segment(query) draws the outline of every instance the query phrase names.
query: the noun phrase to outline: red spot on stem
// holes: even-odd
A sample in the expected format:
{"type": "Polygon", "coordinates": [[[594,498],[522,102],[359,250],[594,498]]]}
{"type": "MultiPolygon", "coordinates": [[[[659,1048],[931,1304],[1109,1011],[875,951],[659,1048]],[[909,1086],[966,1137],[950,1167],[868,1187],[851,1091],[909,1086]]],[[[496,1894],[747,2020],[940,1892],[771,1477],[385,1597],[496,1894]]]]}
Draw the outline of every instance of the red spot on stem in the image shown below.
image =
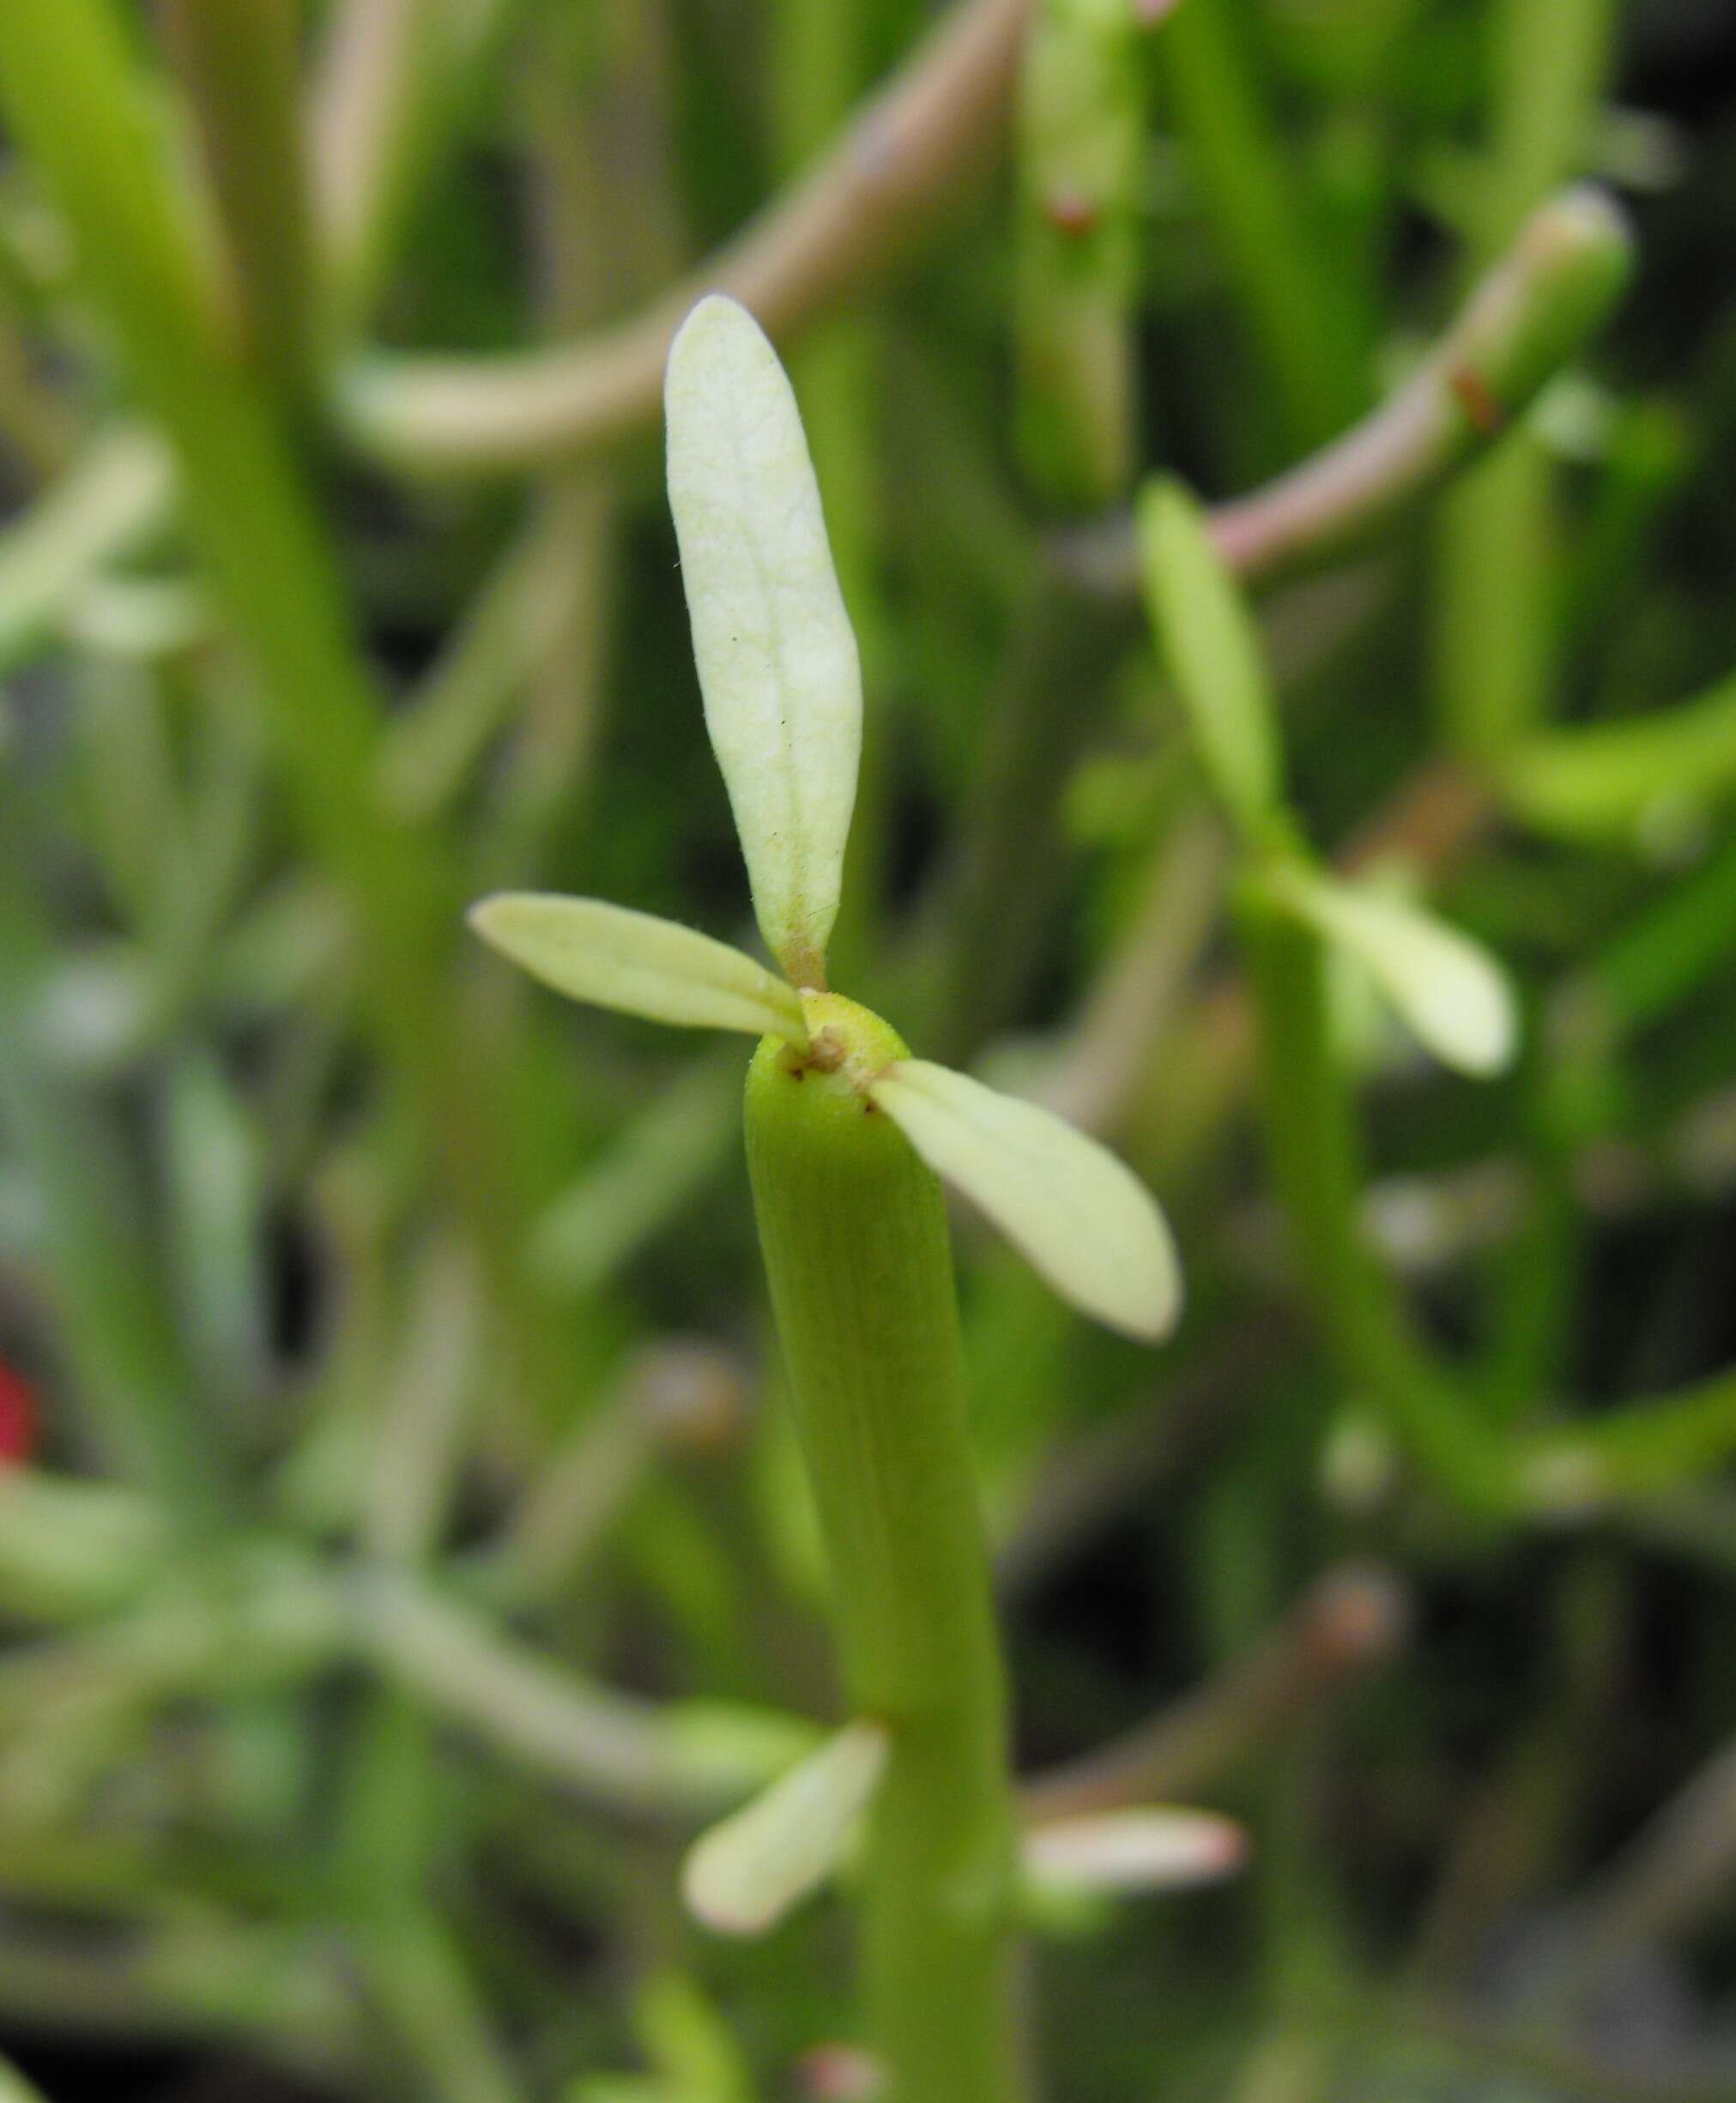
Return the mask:
{"type": "Polygon", "coordinates": [[[1455,366],[1448,374],[1449,385],[1479,435],[1487,438],[1497,435],[1505,420],[1504,410],[1479,373],[1469,366],[1455,366]]]}
{"type": "Polygon", "coordinates": [[[1055,189],[1045,195],[1043,204],[1044,217],[1057,233],[1080,239],[1091,233],[1098,224],[1099,212],[1096,202],[1080,190],[1055,189]]]}

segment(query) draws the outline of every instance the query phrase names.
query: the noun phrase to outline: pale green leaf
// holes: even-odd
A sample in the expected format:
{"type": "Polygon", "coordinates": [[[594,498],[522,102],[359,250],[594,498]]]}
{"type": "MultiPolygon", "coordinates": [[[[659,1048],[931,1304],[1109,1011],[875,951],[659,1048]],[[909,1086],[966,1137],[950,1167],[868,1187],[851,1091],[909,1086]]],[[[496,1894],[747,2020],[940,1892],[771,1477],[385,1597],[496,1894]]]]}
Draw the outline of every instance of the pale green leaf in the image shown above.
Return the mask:
{"type": "Polygon", "coordinates": [[[1280,765],[1272,692],[1260,639],[1239,591],[1212,545],[1203,515],[1191,494],[1176,481],[1158,480],[1147,484],[1139,498],[1138,523],[1144,593],[1163,660],[1191,722],[1202,764],[1219,798],[1243,827],[1257,832],[1276,813],[1280,793],[1280,765]]]}
{"type": "Polygon", "coordinates": [[[666,383],[668,483],[708,730],[728,787],[762,930],[771,951],[797,986],[823,984],[824,952],[835,917],[860,756],[862,697],[856,647],[832,562],[818,490],[794,394],[770,342],[743,306],[717,294],[699,302],[683,325],[670,351],[666,383]]]}
{"type": "Polygon", "coordinates": [[[979,1207],[1065,1298],[1104,1323],[1142,1339],[1154,1341],[1172,1328],[1181,1305],[1181,1280],[1174,1246],[1156,1202],[1128,1168],[1106,1149],[1046,1109],[1001,1093],[948,1068],[918,1060],[888,1067],[869,1086],[871,1099],[897,1121],[923,1159],[979,1207]]]}
{"type": "Polygon", "coordinates": [[[881,1726],[860,1720],[846,1727],[772,1785],[766,1793],[703,1835],[688,1853],[682,1874],[683,1896],[695,1917],[717,1932],[748,1936],[765,1932],[836,1870],[883,1774],[888,1753],[888,1738],[881,1726]]]}
{"type": "Polygon", "coordinates": [[[673,1024],[731,1029],[755,1035],[777,1034],[805,1046],[808,1036],[796,995],[786,983],[741,952],[679,924],[596,900],[536,893],[502,893],[481,901],[469,914],[470,925],[490,944],[548,986],[578,1000],[673,1024]]]}
{"type": "Polygon", "coordinates": [[[1272,879],[1273,896],[1363,964],[1421,1042],[1445,1064],[1473,1076],[1488,1077],[1507,1067],[1517,1048],[1518,1018],[1513,990],[1503,969],[1483,947],[1430,913],[1387,894],[1308,871],[1285,870],[1272,879]]]}
{"type": "Polygon", "coordinates": [[[1026,1877],[1039,1887],[1072,1891],[1128,1891],[1182,1888],[1218,1880],[1239,1868],[1246,1854],[1246,1836],[1237,1822],[1218,1815],[1193,1810],[1140,1807],[1057,1820],[1033,1827],[1024,1837],[1022,1859],[1026,1877]]]}

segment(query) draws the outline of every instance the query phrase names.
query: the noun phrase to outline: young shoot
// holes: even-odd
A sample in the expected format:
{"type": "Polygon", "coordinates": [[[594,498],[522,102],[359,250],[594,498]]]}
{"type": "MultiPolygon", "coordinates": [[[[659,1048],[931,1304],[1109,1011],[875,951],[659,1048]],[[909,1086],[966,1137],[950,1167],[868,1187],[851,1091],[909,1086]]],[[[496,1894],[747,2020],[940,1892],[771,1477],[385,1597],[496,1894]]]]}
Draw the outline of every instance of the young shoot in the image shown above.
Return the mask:
{"type": "Polygon", "coordinates": [[[1285,802],[1275,704],[1261,644],[1239,589],[1214,549],[1197,503],[1178,482],[1158,480],[1143,490],[1138,509],[1145,597],[1158,647],[1190,727],[1206,780],[1242,842],[1248,891],[1261,905],[1309,928],[1370,978],[1421,1044],[1444,1064],[1473,1077],[1492,1076],[1509,1065],[1517,1046],[1517,1010],[1506,974],[1486,951],[1428,912],[1364,883],[1346,882],[1322,867],[1302,843],[1285,802]]]}
{"type": "Polygon", "coordinates": [[[487,899],[472,914],[477,932],[545,982],[578,999],[674,1024],[741,1030],[760,1037],[746,1091],[747,1148],[759,1230],[801,1441],[828,1544],[844,1681],[856,1722],[825,1751],[695,1851],[687,1888],[702,1919],[740,1932],[766,1925],[826,1875],[859,1821],[863,1821],[864,1959],[877,2044],[906,2103],[1010,2103],[1024,2088],[1013,2009],[1012,1937],[1019,1889],[1002,1674],[968,1436],[950,1242],[937,1174],[972,1200],[1064,1297],[1110,1327],[1154,1342],[1175,1324],[1182,1295],[1174,1246],[1152,1198],[1116,1157],[1049,1112],[911,1055],[889,1024],[826,986],[826,944],[836,917],[862,739],[861,676],[795,396],[769,341],[743,307],[716,295],[699,303],[671,347],[666,388],[669,484],[706,722],[743,845],[757,921],[777,971],[707,936],[597,901],[514,893],[487,899]]]}
{"type": "Polygon", "coordinates": [[[862,689],[856,646],[831,562],[819,495],[793,393],[771,346],[743,306],[715,294],[695,307],[671,347],[666,390],[669,482],[708,732],[724,777],[747,866],[757,922],[782,977],[726,944],[657,918],[602,902],[529,893],[496,894],[472,909],[475,931],[534,976],[572,998],[674,1024],[730,1029],[781,1040],[800,1062],[789,1071],[822,1074],[865,1111],[884,1111],[927,1163],[983,1210],[1062,1296],[1110,1326],[1152,1342],[1168,1333],[1180,1309],[1180,1274],[1168,1231],[1152,1198],[1111,1153],[1050,1114],[890,1047],[854,1004],[825,1004],[826,941],[835,920],[861,747],[862,689]]]}

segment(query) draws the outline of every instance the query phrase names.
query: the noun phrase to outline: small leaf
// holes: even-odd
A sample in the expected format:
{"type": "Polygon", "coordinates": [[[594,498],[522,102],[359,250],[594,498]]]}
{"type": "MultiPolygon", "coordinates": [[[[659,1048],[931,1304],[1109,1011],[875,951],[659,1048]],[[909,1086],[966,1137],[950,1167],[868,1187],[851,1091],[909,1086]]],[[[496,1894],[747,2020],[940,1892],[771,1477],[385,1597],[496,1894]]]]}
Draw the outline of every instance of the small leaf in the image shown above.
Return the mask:
{"type": "Polygon", "coordinates": [[[708,730],[725,779],[750,876],[757,916],[769,946],[796,986],[823,987],[825,948],[837,913],[844,849],[856,792],[862,729],[862,686],[856,647],[832,562],[818,490],[794,394],[770,342],[743,306],[715,294],[694,307],[671,347],[666,383],[668,483],[708,730]]]}
{"type": "Polygon", "coordinates": [[[676,923],[596,900],[535,893],[502,893],[481,901],[469,914],[470,925],[483,939],[543,982],[576,1000],[673,1024],[739,1030],[754,1035],[777,1034],[805,1047],[808,1036],[797,996],[787,984],[740,951],[676,923]]]}
{"type": "Polygon", "coordinates": [[[1280,791],[1280,764],[1272,692],[1259,638],[1243,600],[1211,542],[1200,507],[1179,482],[1156,480],[1143,489],[1137,506],[1142,577],[1147,608],[1168,672],[1192,723],[1202,764],[1217,795],[1244,830],[1257,833],[1277,814],[1280,791]]]}
{"type": "Polygon", "coordinates": [[[1273,898],[1361,962],[1422,1043],[1445,1064],[1473,1076],[1487,1078],[1508,1066],[1517,1047],[1518,1023],[1515,1001],[1505,972],[1486,950],[1430,913],[1381,892],[1298,868],[1281,870],[1270,880],[1273,898]]]}
{"type": "Polygon", "coordinates": [[[1181,1282],[1174,1246],[1154,1200],[1126,1166],[1107,1150],[1048,1111],[999,1092],[947,1068],[922,1061],[904,1061],[889,1067],[869,1085],[870,1098],[898,1123],[923,1159],[977,1204],[1064,1297],[1106,1324],[1146,1340],[1157,1340],[1173,1326],[1181,1306],[1181,1282]]]}
{"type": "Polygon", "coordinates": [[[835,1870],[883,1774],[888,1753],[887,1734],[877,1725],[859,1721],[846,1727],[779,1780],[761,1797],[703,1835],[688,1854],[682,1874],[682,1893],[693,1914],[717,1932],[749,1936],[765,1932],[835,1870]]]}
{"type": "Polygon", "coordinates": [[[1240,1868],[1246,1853],[1246,1835],[1235,1822],[1214,1814],[1181,1809],[1134,1808],[1056,1821],[1032,1828],[1023,1838],[1023,1864],[1027,1878],[1040,1887],[1070,1891],[1126,1891],[1182,1888],[1219,1879],[1240,1868]]]}

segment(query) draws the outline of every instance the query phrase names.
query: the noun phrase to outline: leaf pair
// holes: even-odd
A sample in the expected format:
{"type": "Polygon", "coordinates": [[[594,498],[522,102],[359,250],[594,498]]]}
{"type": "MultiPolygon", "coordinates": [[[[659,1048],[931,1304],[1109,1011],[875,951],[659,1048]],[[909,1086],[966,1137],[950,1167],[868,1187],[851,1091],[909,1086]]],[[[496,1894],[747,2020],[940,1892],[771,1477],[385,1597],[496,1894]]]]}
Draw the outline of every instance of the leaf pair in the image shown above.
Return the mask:
{"type": "MultiPolygon", "coordinates": [[[[812,1048],[803,996],[825,988],[826,946],[834,922],[861,749],[862,690],[856,648],[832,565],[818,492],[794,396],[771,347],[743,307],[715,295],[696,306],[672,346],[668,378],[668,476],[708,730],[723,770],[747,861],[759,925],[783,976],[734,948],[682,926],[599,901],[520,893],[487,898],[470,916],[476,932],[545,983],[572,997],[667,1023],[780,1036],[805,1055],[812,1048]]],[[[1110,1326],[1152,1339],[1171,1327],[1180,1305],[1180,1274],[1170,1235],[1149,1194],[1113,1155],[1049,1113],[922,1060],[903,1060],[859,1079],[863,1092],[900,1127],[921,1157],[978,1206],[1068,1299],[1110,1326]]]]}
{"type": "Polygon", "coordinates": [[[1475,943],[1427,912],[1364,885],[1346,882],[1319,868],[1297,843],[1285,802],[1274,700],[1259,638],[1240,593],[1219,556],[1197,504],[1178,483],[1158,480],[1143,492],[1138,510],[1142,573],[1148,612],[1175,689],[1188,716],[1207,780],[1261,869],[1268,901],[1308,924],[1369,975],[1421,1042],[1443,1063],[1474,1076],[1491,1075],[1509,1064],[1516,1045],[1517,1019],[1512,990],[1498,964],[1475,943]]]}
{"type": "MultiPolygon", "coordinates": [[[[689,1852],[681,1878],[684,1897],[695,1917],[718,1933],[751,1937],[766,1932],[830,1878],[844,1863],[884,1774],[890,1750],[889,1733],[877,1724],[857,1720],[835,1734],[750,1804],[705,1833],[689,1852]]],[[[1020,1862],[1026,1882],[1045,1895],[1173,1888],[1213,1880],[1240,1866],[1244,1845],[1239,1828],[1223,1817],[1187,1810],[1141,1807],[1036,1824],[1024,1837],[1020,1862]]]]}

